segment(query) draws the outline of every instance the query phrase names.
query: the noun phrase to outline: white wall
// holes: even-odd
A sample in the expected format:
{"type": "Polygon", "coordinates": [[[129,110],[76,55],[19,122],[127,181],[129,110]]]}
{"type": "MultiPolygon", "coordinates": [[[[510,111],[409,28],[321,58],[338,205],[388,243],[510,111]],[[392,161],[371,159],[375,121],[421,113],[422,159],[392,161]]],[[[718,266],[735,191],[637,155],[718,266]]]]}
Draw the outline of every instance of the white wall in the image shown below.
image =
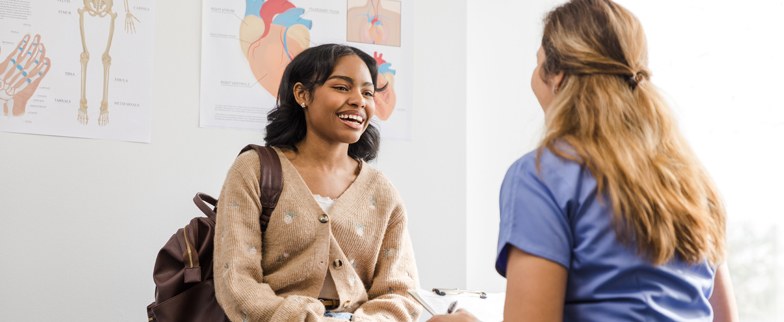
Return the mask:
{"type": "MultiPolygon", "coordinates": [[[[146,321],[145,308],[153,299],[152,269],[157,252],[176,230],[198,213],[191,200],[197,190],[218,196],[226,173],[236,154],[247,143],[262,143],[262,133],[199,128],[200,3],[184,0],[156,1],[152,129],[152,144],[144,144],[6,133],[0,133],[0,313],[4,322],[34,319],[66,321],[146,321]]],[[[401,192],[409,213],[410,227],[423,287],[453,286],[465,288],[466,174],[465,97],[452,94],[465,92],[465,38],[466,0],[452,1],[416,1],[414,120],[412,142],[384,141],[376,166],[383,170],[401,192]],[[436,232],[450,237],[438,239],[436,232]]]]}
{"type": "Polygon", "coordinates": [[[505,292],[506,280],[495,272],[495,262],[499,223],[499,208],[498,201],[501,184],[508,168],[513,162],[537,146],[545,117],[530,87],[531,75],[536,65],[536,52],[541,44],[542,22],[544,14],[563,1],[548,0],[526,1],[501,0],[490,3],[486,1],[470,0],[468,4],[468,62],[467,69],[468,89],[466,93],[468,118],[467,125],[468,166],[467,179],[468,194],[467,211],[467,288],[493,292],[505,292]]]}
{"type": "Polygon", "coordinates": [[[409,224],[423,288],[443,287],[451,285],[455,287],[465,287],[465,244],[466,214],[464,201],[466,197],[466,116],[465,111],[466,103],[463,97],[451,93],[463,93],[466,89],[466,73],[463,67],[466,63],[465,25],[458,22],[466,20],[466,0],[442,0],[438,1],[416,1],[415,18],[415,67],[413,141],[383,141],[378,166],[392,181],[400,192],[405,202],[409,216],[409,224]]]}

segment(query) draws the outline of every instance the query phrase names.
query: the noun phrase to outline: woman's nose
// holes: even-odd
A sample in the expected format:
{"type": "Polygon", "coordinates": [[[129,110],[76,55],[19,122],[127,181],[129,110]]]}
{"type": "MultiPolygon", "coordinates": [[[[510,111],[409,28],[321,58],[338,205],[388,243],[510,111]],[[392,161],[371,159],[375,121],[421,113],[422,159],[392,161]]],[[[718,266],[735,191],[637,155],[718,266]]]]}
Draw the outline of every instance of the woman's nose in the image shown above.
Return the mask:
{"type": "Polygon", "coordinates": [[[349,104],[357,106],[361,108],[365,106],[365,101],[360,91],[353,91],[351,96],[349,100],[349,104]]]}

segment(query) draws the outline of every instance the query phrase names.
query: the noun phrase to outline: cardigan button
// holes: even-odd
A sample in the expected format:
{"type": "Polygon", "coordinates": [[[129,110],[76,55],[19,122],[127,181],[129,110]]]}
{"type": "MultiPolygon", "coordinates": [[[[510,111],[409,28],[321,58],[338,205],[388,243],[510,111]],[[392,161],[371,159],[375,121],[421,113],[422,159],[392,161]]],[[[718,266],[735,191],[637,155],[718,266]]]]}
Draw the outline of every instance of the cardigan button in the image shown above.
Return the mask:
{"type": "Polygon", "coordinates": [[[333,263],[333,267],[338,270],[340,270],[343,266],[342,260],[338,259],[335,259],[333,263]]]}
{"type": "Polygon", "coordinates": [[[350,299],[349,301],[346,301],[343,306],[343,308],[347,308],[350,307],[351,303],[350,299]]]}
{"type": "Polygon", "coordinates": [[[323,223],[327,223],[329,220],[329,218],[326,214],[322,214],[319,219],[320,222],[323,223]]]}

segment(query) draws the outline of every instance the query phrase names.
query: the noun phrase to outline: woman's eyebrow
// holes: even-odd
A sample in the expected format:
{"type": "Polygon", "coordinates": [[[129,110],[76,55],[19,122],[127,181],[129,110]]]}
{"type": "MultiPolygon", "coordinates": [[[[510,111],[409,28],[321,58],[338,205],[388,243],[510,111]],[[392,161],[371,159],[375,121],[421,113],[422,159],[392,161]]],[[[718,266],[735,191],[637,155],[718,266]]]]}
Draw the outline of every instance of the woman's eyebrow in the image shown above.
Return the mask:
{"type": "MultiPolygon", "coordinates": [[[[354,82],[353,78],[347,76],[339,75],[335,75],[330,77],[326,80],[337,79],[341,79],[348,82],[352,84],[354,84],[354,82]]],[[[374,86],[372,82],[366,82],[361,85],[363,86],[374,86]]]]}
{"type": "Polygon", "coordinates": [[[337,79],[341,79],[350,83],[353,84],[354,82],[353,78],[346,76],[339,75],[335,75],[330,77],[326,80],[337,79]]]}

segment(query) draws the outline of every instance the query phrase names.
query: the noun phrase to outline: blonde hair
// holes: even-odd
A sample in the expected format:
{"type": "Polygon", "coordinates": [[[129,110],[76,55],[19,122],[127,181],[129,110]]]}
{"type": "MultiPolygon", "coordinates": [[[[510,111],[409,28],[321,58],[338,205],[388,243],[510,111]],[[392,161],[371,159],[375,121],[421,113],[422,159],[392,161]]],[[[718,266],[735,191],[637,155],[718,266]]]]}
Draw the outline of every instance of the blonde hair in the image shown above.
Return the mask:
{"type": "Polygon", "coordinates": [[[599,199],[606,191],[614,211],[614,224],[619,240],[627,245],[636,243],[638,252],[655,264],[664,264],[676,256],[686,263],[697,263],[706,259],[714,266],[723,260],[725,251],[725,209],[717,188],[681,134],[668,104],[649,80],[650,72],[647,67],[647,43],[641,24],[631,12],[609,0],[573,0],[550,12],[546,17],[542,44],[546,57],[542,67],[542,78],[563,72],[564,76],[550,108],[545,137],[538,151],[537,168],[542,151],[546,148],[561,157],[580,163],[590,171],[598,183],[599,199]],[[562,143],[570,145],[570,151],[558,150],[562,143]]]}

